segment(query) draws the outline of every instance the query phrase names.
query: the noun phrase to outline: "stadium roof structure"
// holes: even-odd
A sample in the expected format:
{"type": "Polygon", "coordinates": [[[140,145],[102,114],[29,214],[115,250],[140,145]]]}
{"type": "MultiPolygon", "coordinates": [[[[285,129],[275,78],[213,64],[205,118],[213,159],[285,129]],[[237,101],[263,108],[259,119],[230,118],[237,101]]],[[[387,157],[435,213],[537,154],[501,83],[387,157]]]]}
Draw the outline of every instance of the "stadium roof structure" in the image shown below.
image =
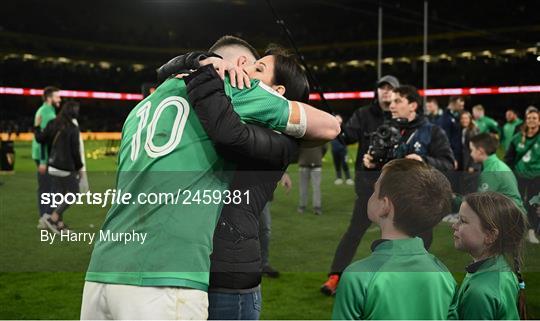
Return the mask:
{"type": "MultiPolygon", "coordinates": [[[[177,53],[206,48],[216,39],[226,33],[243,37],[262,50],[270,41],[287,44],[265,0],[153,0],[85,1],[53,0],[45,2],[36,0],[20,0],[3,2],[0,17],[0,41],[3,45],[2,54],[27,53],[44,56],[53,54],[80,58],[115,59],[140,61],[161,60],[177,53]]],[[[273,6],[290,28],[301,50],[309,60],[326,61],[340,57],[344,60],[376,59],[378,7],[380,3],[384,13],[383,29],[384,53],[386,57],[418,56],[422,55],[423,1],[365,0],[271,0],[273,6]]],[[[535,12],[540,12],[540,2],[523,0],[471,1],[429,1],[429,50],[443,54],[450,48],[464,52],[478,50],[503,50],[509,48],[527,48],[537,45],[540,23],[534,18],[535,12]]]]}

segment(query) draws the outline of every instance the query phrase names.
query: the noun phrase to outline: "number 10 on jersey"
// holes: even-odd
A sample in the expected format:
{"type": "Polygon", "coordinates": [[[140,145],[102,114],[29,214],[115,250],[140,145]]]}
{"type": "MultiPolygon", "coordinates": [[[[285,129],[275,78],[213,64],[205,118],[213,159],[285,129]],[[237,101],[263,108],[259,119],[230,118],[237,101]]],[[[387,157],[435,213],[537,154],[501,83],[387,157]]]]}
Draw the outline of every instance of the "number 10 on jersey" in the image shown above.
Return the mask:
{"type": "Polygon", "coordinates": [[[162,101],[155,110],[148,125],[148,121],[151,105],[151,101],[147,101],[136,113],[137,117],[139,118],[139,122],[136,133],[133,135],[131,145],[131,160],[135,161],[138,157],[141,145],[141,133],[145,127],[147,131],[146,136],[146,141],[144,144],[144,149],[149,157],[155,158],[167,155],[174,150],[176,146],[180,143],[182,136],[189,114],[189,105],[186,99],[178,96],[170,96],[162,101]],[[169,107],[176,108],[176,115],[170,133],[169,140],[164,144],[160,146],[156,146],[153,141],[159,119],[164,110],[169,107]]]}

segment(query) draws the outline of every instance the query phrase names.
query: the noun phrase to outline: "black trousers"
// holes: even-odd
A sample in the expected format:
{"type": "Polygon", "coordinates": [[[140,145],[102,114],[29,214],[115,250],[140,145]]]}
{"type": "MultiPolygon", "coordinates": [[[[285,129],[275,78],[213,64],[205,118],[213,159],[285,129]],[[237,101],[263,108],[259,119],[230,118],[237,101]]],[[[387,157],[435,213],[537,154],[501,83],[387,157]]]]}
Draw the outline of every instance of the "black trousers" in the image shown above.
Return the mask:
{"type": "MultiPolygon", "coordinates": [[[[55,193],[60,193],[64,195],[64,196],[68,193],[72,193],[74,194],[79,192],[79,183],[77,175],[79,175],[75,172],[71,172],[69,176],[64,177],[60,177],[52,175],[50,175],[53,183],[53,189],[55,193]]],[[[61,216],[66,209],[71,205],[65,201],[64,203],[60,204],[57,208],[52,209],[61,216]]]]}
{"type": "MultiPolygon", "coordinates": [[[[356,197],[355,204],[350,222],[347,230],[341,239],[335,253],[331,268],[331,274],[341,274],[352,261],[362,238],[367,230],[372,225],[367,214],[367,207],[368,201],[373,193],[373,186],[381,172],[357,172],[355,177],[356,197]]],[[[423,239],[425,248],[428,250],[432,242],[433,230],[425,232],[418,236],[423,239]]]]}
{"type": "MultiPolygon", "coordinates": [[[[42,204],[41,199],[43,194],[47,193],[51,193],[53,190],[52,184],[52,180],[50,176],[47,171],[43,174],[40,174],[37,170],[36,175],[37,173],[37,204],[40,218],[44,214],[51,214],[52,210],[49,204],[42,204]]],[[[36,165],[39,166],[39,161],[36,161],[36,165]]]]}

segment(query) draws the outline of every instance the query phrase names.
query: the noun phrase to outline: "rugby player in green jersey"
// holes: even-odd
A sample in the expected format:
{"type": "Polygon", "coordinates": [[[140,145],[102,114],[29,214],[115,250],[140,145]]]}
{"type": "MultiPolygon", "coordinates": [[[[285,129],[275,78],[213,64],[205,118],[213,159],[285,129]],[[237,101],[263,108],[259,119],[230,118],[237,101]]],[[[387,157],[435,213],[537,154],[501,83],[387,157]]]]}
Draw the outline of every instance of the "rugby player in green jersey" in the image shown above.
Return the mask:
{"type": "MultiPolygon", "coordinates": [[[[205,319],[207,315],[207,294],[212,236],[223,203],[218,202],[202,205],[198,203],[176,205],[129,202],[125,204],[113,204],[106,217],[102,230],[113,234],[134,232],[147,234],[146,242],[129,244],[97,239],[86,277],[81,314],[82,319],[109,319],[132,318],[161,319],[165,318],[180,319],[194,318],[205,319]]],[[[122,132],[117,179],[117,190],[137,195],[155,192],[172,192],[178,190],[193,192],[206,190],[225,196],[231,175],[226,170],[234,170],[234,164],[226,162],[218,154],[188,102],[184,79],[169,78],[155,92],[137,105],[127,118],[122,132]]],[[[226,78],[225,90],[240,118],[247,123],[255,123],[299,138],[319,140],[331,140],[339,133],[339,127],[334,117],[302,103],[290,102],[280,96],[276,84],[266,85],[258,80],[252,80],[251,87],[243,90],[232,87],[226,78]]],[[[240,42],[214,50],[221,56],[238,67],[256,62],[255,51],[240,42]]],[[[272,69],[255,69],[251,76],[265,79],[264,75],[271,75],[272,69]]]]}
{"type": "MultiPolygon", "coordinates": [[[[37,200],[38,200],[39,217],[37,227],[41,229],[47,228],[46,224],[43,223],[41,219],[44,215],[49,216],[51,209],[48,205],[40,203],[42,194],[52,192],[52,184],[50,174],[49,176],[47,167],[48,157],[47,149],[39,143],[33,138],[32,143],[32,158],[36,163],[38,170],[37,176],[38,180],[37,200]]],[[[49,122],[55,119],[56,115],[56,110],[60,108],[61,98],[59,89],[55,87],[46,87],[43,91],[43,104],[38,109],[35,114],[34,121],[34,126],[39,126],[43,131],[49,122]]]]}
{"type": "Polygon", "coordinates": [[[499,144],[498,140],[490,134],[484,133],[471,138],[470,143],[471,156],[474,161],[482,164],[482,171],[478,180],[478,192],[482,192],[491,191],[500,193],[508,197],[513,200],[517,207],[525,213],[526,212],[518,187],[518,183],[515,175],[508,165],[498,158],[496,154],[499,144]]]}

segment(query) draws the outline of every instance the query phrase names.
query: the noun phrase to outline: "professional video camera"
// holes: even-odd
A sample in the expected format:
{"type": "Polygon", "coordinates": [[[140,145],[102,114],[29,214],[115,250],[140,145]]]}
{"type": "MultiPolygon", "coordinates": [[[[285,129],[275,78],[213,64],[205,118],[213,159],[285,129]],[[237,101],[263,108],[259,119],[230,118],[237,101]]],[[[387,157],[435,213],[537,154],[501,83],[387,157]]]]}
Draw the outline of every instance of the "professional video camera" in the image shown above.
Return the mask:
{"type": "Polygon", "coordinates": [[[400,122],[395,120],[391,121],[387,121],[377,128],[377,130],[370,134],[370,144],[368,152],[373,158],[373,162],[382,165],[398,157],[397,152],[402,137],[398,126],[400,122]]]}

